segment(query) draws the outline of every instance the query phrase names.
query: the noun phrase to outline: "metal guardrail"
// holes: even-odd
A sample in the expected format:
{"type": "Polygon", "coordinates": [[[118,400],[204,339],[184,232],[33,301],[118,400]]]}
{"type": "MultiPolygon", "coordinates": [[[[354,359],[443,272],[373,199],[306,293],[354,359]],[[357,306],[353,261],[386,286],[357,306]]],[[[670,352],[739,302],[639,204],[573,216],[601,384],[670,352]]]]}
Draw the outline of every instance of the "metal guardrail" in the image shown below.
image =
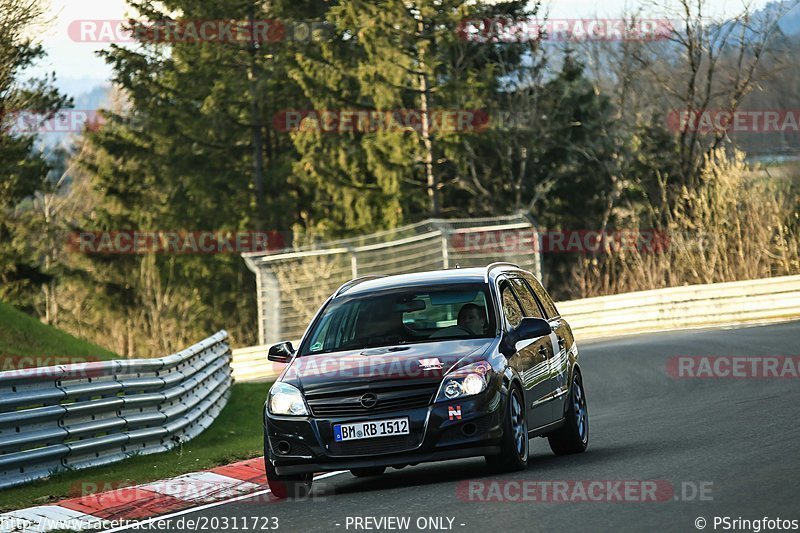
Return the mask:
{"type": "MultiPolygon", "coordinates": [[[[718,326],[800,319],[800,276],[782,277],[661,289],[556,303],[559,311],[570,323],[578,341],[624,335],[680,329],[718,326]]],[[[233,350],[234,377],[239,381],[264,381],[276,378],[283,366],[267,362],[268,345],[233,350]]]]}
{"type": "MultiPolygon", "coordinates": [[[[232,358],[231,365],[233,375],[237,382],[262,382],[271,380],[278,376],[285,366],[284,364],[270,362],[267,358],[269,346],[255,346],[237,349],[232,350],[232,358]]],[[[296,346],[298,342],[292,342],[296,346]]]]}
{"type": "Polygon", "coordinates": [[[578,339],[600,338],[650,332],[788,320],[800,318],[800,275],[763,279],[668,288],[577,300],[557,304],[559,311],[570,323],[578,339]]]}
{"type": "Polygon", "coordinates": [[[195,345],[176,354],[156,359],[120,360],[35,368],[0,372],[0,489],[15,486],[46,477],[56,472],[90,467],[118,461],[132,456],[166,451],[197,436],[211,424],[227,402],[232,382],[228,333],[223,330],[195,345]]]}

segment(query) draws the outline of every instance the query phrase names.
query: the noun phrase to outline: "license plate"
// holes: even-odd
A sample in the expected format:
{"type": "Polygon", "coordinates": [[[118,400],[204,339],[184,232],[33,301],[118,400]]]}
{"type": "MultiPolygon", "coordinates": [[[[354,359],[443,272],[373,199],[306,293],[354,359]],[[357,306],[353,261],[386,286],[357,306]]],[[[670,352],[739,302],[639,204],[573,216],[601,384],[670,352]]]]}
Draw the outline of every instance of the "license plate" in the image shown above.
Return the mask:
{"type": "Polygon", "coordinates": [[[405,435],[409,434],[409,427],[408,418],[393,419],[341,424],[334,424],[334,437],[336,442],[380,437],[398,435],[405,435]]]}

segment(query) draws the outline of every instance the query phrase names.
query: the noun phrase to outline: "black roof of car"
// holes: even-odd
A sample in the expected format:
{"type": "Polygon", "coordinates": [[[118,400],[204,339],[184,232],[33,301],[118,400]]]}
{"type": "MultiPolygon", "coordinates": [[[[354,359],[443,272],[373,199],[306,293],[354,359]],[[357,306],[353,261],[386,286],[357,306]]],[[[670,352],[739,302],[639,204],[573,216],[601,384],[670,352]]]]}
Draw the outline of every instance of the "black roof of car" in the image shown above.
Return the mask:
{"type": "Polygon", "coordinates": [[[494,263],[486,267],[464,268],[420,272],[387,276],[373,276],[356,279],[346,283],[336,292],[335,296],[367,293],[373,291],[401,287],[409,287],[436,284],[450,284],[484,282],[488,280],[490,273],[495,271],[500,272],[511,270],[520,270],[518,266],[508,263],[494,263]]]}

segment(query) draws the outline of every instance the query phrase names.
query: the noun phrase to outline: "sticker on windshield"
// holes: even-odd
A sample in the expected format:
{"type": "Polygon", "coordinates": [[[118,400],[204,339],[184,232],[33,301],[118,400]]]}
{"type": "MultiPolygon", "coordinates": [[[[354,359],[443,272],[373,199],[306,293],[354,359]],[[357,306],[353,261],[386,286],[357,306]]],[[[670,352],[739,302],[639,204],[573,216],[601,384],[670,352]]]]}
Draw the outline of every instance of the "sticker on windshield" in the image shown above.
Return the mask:
{"type": "Polygon", "coordinates": [[[310,351],[318,351],[322,349],[324,347],[323,346],[322,342],[316,342],[311,346],[310,351]]]}

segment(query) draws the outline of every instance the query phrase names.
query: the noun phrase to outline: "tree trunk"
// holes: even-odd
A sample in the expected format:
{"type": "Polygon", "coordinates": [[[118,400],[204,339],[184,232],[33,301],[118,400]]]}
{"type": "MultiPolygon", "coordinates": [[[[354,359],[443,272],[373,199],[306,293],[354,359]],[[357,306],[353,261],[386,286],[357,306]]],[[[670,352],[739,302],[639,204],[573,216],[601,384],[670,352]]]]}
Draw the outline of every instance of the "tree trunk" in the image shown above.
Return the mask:
{"type": "MultiPolygon", "coordinates": [[[[263,134],[263,127],[258,97],[258,82],[256,57],[258,50],[255,41],[250,44],[250,63],[248,74],[251,102],[251,122],[253,153],[253,179],[256,198],[255,202],[256,212],[253,220],[257,227],[253,229],[261,230],[265,229],[263,226],[266,214],[265,191],[265,184],[263,134]]],[[[254,26],[254,15],[252,11],[249,18],[250,26],[254,26]]]]}
{"type": "MultiPolygon", "coordinates": [[[[430,111],[429,107],[430,97],[429,85],[426,70],[425,54],[424,49],[418,49],[419,69],[420,73],[419,78],[419,89],[421,97],[422,139],[423,143],[425,172],[426,177],[429,202],[429,209],[431,216],[436,217],[440,216],[440,194],[438,177],[435,174],[433,168],[433,144],[430,132],[430,111]]],[[[424,23],[420,17],[418,24],[418,29],[420,36],[424,36],[424,23]]]]}

